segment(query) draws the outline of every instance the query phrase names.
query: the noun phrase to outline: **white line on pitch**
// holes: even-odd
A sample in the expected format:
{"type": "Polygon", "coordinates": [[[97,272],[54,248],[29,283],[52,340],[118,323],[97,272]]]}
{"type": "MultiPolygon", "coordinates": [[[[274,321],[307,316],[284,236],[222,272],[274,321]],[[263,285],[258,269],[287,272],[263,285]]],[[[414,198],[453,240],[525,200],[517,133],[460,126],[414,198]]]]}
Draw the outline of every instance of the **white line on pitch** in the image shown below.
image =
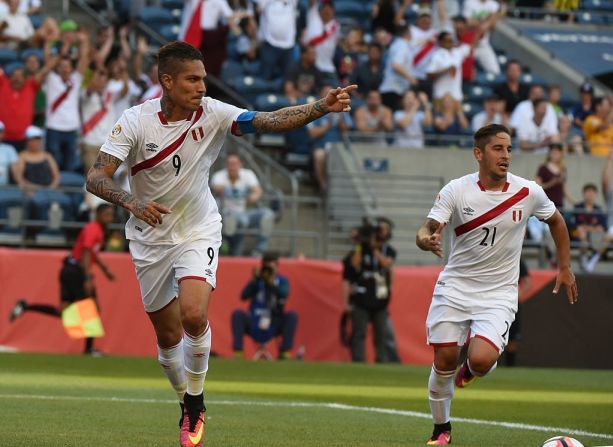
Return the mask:
{"type": "MultiPolygon", "coordinates": [[[[207,400],[207,404],[218,405],[233,405],[275,407],[321,408],[349,411],[357,411],[402,416],[425,419],[432,419],[429,413],[373,407],[358,406],[338,403],[312,402],[258,401],[234,400],[207,400]]],[[[567,427],[552,427],[528,424],[467,418],[453,417],[454,422],[461,422],[479,425],[485,425],[533,431],[562,433],[566,435],[573,435],[607,439],[613,439],[613,434],[596,433],[567,427]]],[[[112,397],[72,396],[33,395],[13,394],[0,394],[0,398],[9,399],[60,400],[73,401],[91,401],[137,403],[168,404],[177,404],[177,400],[165,399],[132,398],[112,397]]]]}

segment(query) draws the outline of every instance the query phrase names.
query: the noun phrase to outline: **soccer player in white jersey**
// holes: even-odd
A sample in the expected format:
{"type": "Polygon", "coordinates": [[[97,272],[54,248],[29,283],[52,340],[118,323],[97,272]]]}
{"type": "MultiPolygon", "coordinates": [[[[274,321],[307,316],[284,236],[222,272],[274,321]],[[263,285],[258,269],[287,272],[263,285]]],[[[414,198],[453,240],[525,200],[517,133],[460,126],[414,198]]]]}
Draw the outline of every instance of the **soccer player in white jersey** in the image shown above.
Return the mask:
{"type": "Polygon", "coordinates": [[[440,192],[424,224],[417,233],[416,240],[418,247],[442,258],[441,231],[446,224],[451,225],[452,243],[448,262],[437,281],[426,323],[428,344],[434,347],[434,360],[429,380],[429,401],[434,424],[433,434],[426,445],[446,445],[451,443],[450,408],[455,386],[462,388],[475,379],[492,371],[508,340],[508,332],[517,311],[519,263],[522,245],[528,219],[532,214],[548,224],[557,249],[559,269],[553,293],[557,293],[561,285],[565,286],[569,303],[577,302],[578,294],[574,276],[570,266],[568,230],[563,218],[538,184],[509,173],[511,156],[511,139],[509,130],[503,126],[491,123],[475,132],[474,154],[480,169],[476,172],[451,181],[440,192]],[[469,342],[467,359],[457,371],[462,346],[469,342]]]}
{"type": "Polygon", "coordinates": [[[357,86],[331,89],[324,98],[315,102],[270,112],[249,112],[205,96],[205,72],[203,56],[197,49],[183,42],[172,42],[161,47],[158,53],[158,72],[163,91],[163,98],[150,100],[125,111],[109,135],[87,177],[87,190],[102,198],[125,208],[132,214],[126,225],[126,232],[141,291],[143,303],[157,336],[159,362],[178,396],[182,407],[180,443],[183,447],[202,446],[205,412],[203,390],[211,344],[211,330],[207,317],[210,295],[216,284],[216,271],[221,240],[221,218],[209,187],[209,169],[217,157],[227,135],[286,131],[302,126],[328,113],[350,111],[350,94],[357,86]],[[113,174],[124,160],[129,167],[131,194],[123,190],[113,181],[113,174]]]}

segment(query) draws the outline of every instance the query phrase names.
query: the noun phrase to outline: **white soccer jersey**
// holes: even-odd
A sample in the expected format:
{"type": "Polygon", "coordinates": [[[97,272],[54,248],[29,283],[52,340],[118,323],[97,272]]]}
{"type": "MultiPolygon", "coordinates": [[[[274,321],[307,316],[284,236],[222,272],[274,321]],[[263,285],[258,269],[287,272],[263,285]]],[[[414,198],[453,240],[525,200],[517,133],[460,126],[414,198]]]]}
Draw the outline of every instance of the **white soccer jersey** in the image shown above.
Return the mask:
{"type": "Polygon", "coordinates": [[[521,250],[528,218],[533,215],[542,220],[550,218],[556,210],[555,205],[548,198],[541,187],[534,182],[508,173],[506,184],[502,191],[488,191],[480,184],[478,173],[473,173],[451,181],[440,192],[427,218],[448,224],[452,235],[451,250],[448,263],[440,274],[434,290],[434,295],[442,295],[451,300],[461,302],[472,301],[478,303],[495,300],[507,302],[514,310],[517,306],[517,289],[521,250]]]}
{"type": "Polygon", "coordinates": [[[244,110],[205,96],[198,110],[182,121],[168,123],[161,110],[160,99],[150,100],[125,111],[102,147],[102,151],[127,162],[129,170],[131,192],[140,200],[157,202],[171,209],[173,213],[163,216],[163,224],[153,227],[132,215],[126,224],[126,238],[148,244],[175,244],[190,239],[194,240],[210,236],[210,228],[221,219],[214,199],[209,188],[209,169],[216,159],[228,133],[236,129],[236,119],[244,110]]]}

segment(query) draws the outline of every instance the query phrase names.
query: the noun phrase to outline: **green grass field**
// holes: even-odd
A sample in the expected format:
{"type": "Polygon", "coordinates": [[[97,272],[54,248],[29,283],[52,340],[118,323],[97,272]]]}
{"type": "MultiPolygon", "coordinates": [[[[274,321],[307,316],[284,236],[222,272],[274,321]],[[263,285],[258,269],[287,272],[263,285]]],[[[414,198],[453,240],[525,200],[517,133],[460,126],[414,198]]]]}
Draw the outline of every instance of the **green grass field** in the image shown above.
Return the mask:
{"type": "MultiPolygon", "coordinates": [[[[421,367],[286,362],[258,362],[212,359],[206,384],[207,416],[206,446],[230,446],[422,446],[431,429],[426,386],[429,368],[421,367]]],[[[11,354],[0,354],[0,446],[177,446],[179,406],[155,359],[11,354]]],[[[452,410],[455,417],[453,446],[540,446],[545,439],[558,434],[571,434],[588,446],[613,445],[613,371],[591,371],[499,368],[496,372],[467,389],[457,390],[452,410]]]]}

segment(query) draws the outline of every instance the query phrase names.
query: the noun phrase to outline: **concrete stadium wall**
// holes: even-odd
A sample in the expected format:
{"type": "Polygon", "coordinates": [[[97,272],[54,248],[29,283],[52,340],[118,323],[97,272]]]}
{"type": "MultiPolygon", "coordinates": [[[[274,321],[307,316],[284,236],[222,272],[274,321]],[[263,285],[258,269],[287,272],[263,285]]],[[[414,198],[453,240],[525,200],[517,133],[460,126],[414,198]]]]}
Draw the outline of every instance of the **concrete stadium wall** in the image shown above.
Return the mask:
{"type": "MultiPolygon", "coordinates": [[[[477,163],[471,150],[431,148],[423,150],[413,150],[388,147],[369,146],[356,144],[354,147],[360,159],[387,159],[389,163],[389,172],[398,175],[437,176],[445,179],[445,183],[453,179],[478,170],[477,163]]],[[[576,200],[581,199],[581,189],[584,184],[589,182],[596,183],[600,191],[600,180],[605,161],[603,157],[568,155],[564,161],[568,171],[567,189],[576,200]]],[[[546,156],[523,153],[515,153],[512,157],[510,172],[529,179],[533,179],[540,164],[544,162],[546,156]]],[[[602,199],[600,195],[598,201],[602,204],[602,199]]]]}

